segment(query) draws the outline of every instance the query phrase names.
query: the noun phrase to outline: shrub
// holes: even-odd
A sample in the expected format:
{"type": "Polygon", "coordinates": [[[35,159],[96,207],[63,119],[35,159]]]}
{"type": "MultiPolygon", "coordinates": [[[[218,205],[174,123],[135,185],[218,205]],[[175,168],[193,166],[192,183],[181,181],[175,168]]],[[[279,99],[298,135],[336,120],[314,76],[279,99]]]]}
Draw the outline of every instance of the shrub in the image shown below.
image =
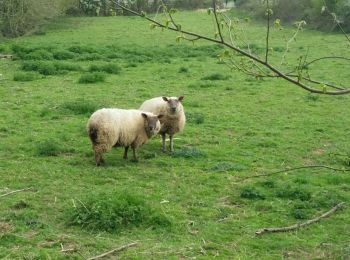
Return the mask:
{"type": "Polygon", "coordinates": [[[23,82],[27,81],[31,81],[35,80],[39,78],[39,74],[34,72],[16,72],[14,75],[14,76],[13,80],[15,81],[19,81],[23,82]]]}
{"type": "Polygon", "coordinates": [[[180,67],[179,69],[179,73],[187,73],[189,71],[188,68],[184,67],[180,67]]]}
{"type": "Polygon", "coordinates": [[[81,54],[86,53],[95,53],[96,51],[96,49],[90,46],[82,45],[74,45],[76,46],[72,46],[68,48],[69,51],[75,53],[81,54]]]}
{"type": "Polygon", "coordinates": [[[58,60],[62,60],[73,59],[75,57],[75,53],[69,51],[63,50],[58,50],[53,53],[53,57],[58,60]]]}
{"type": "Polygon", "coordinates": [[[253,187],[244,187],[242,191],[241,192],[240,196],[241,198],[252,199],[259,199],[263,200],[265,199],[265,195],[263,195],[260,191],[253,187]]]}
{"type": "Polygon", "coordinates": [[[187,118],[189,123],[201,124],[204,123],[204,115],[200,113],[187,113],[187,118]]]}
{"type": "Polygon", "coordinates": [[[142,227],[149,228],[168,227],[172,224],[167,217],[158,209],[150,205],[143,196],[137,195],[122,191],[114,191],[114,192],[98,194],[92,194],[81,201],[77,199],[77,207],[72,208],[68,215],[69,224],[79,226],[96,232],[97,230],[117,233],[124,229],[132,227],[142,227]]]}
{"type": "Polygon", "coordinates": [[[290,199],[295,200],[295,199],[299,199],[302,201],[307,201],[311,199],[311,192],[310,192],[305,189],[301,187],[292,187],[288,185],[284,187],[277,190],[276,195],[277,197],[290,199]]]}
{"type": "Polygon", "coordinates": [[[89,71],[92,72],[105,72],[111,74],[119,74],[121,69],[119,65],[117,64],[107,63],[109,64],[100,65],[96,65],[94,64],[90,66],[89,71]]]}
{"type": "Polygon", "coordinates": [[[50,62],[38,61],[26,61],[28,62],[24,62],[22,66],[22,70],[27,71],[36,71],[41,74],[44,75],[54,75],[58,73],[54,63],[50,62]]]}
{"type": "Polygon", "coordinates": [[[226,80],[230,78],[230,76],[226,76],[222,74],[218,73],[213,73],[215,74],[212,74],[202,78],[202,80],[209,80],[213,81],[220,80],[226,80]]]}
{"type": "Polygon", "coordinates": [[[61,73],[68,71],[78,71],[82,69],[79,65],[70,63],[55,62],[35,61],[25,61],[22,66],[22,70],[27,71],[35,71],[43,75],[53,75],[61,73]]]}
{"type": "Polygon", "coordinates": [[[52,53],[46,50],[42,49],[38,50],[34,50],[33,52],[29,52],[28,54],[23,57],[23,59],[28,60],[52,60],[53,58],[53,57],[52,53]]]}
{"type": "Polygon", "coordinates": [[[63,109],[68,110],[74,113],[79,115],[82,114],[90,114],[97,110],[99,106],[96,104],[90,101],[80,99],[78,100],[72,101],[63,103],[62,106],[63,109]]]}
{"type": "Polygon", "coordinates": [[[106,75],[102,73],[96,72],[92,73],[89,73],[83,74],[80,78],[78,82],[82,84],[88,84],[100,82],[104,82],[106,77],[106,75]]]}
{"type": "Polygon", "coordinates": [[[101,55],[97,53],[84,53],[76,57],[76,60],[79,61],[91,61],[104,59],[105,58],[101,55]]]}
{"type": "Polygon", "coordinates": [[[58,142],[50,140],[47,140],[37,143],[36,149],[37,155],[42,156],[57,156],[61,153],[63,152],[63,151],[58,142]]]}

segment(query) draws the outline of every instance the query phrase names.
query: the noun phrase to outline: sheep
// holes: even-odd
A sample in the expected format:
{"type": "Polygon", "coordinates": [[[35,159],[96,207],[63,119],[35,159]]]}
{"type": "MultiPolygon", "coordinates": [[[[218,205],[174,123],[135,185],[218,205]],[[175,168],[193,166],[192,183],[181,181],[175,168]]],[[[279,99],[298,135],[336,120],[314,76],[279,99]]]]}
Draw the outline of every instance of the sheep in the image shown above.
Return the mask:
{"type": "Polygon", "coordinates": [[[125,148],[123,158],[127,159],[128,150],[130,146],[133,150],[133,160],[137,162],[136,150],[142,145],[148,141],[148,139],[157,134],[160,129],[160,123],[159,119],[162,118],[162,115],[154,115],[153,113],[136,110],[127,110],[121,109],[103,108],[93,113],[87,123],[87,131],[91,141],[95,156],[96,165],[99,166],[104,162],[102,154],[109,151],[114,147],[120,146],[125,148]]]}
{"type": "Polygon", "coordinates": [[[146,101],[141,105],[139,109],[145,111],[151,112],[155,114],[160,114],[165,115],[160,119],[161,127],[159,133],[162,137],[162,151],[166,153],[166,144],[165,146],[166,134],[170,135],[169,136],[170,142],[170,151],[174,153],[173,137],[176,133],[181,132],[184,128],[186,119],[182,102],[184,98],[183,96],[178,97],[166,97],[157,97],[146,101]]]}

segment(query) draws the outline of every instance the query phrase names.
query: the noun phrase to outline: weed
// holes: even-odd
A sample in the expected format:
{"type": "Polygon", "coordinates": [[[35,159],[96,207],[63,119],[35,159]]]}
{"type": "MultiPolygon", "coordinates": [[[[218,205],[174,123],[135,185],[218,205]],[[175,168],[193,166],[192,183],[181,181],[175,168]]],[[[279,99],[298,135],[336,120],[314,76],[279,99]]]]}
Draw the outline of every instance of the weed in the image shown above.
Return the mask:
{"type": "Polygon", "coordinates": [[[96,72],[92,73],[86,73],[81,76],[78,82],[82,84],[89,84],[93,83],[104,82],[106,77],[106,75],[102,73],[96,72]]]}
{"type": "Polygon", "coordinates": [[[180,150],[178,150],[172,153],[172,156],[176,158],[182,157],[185,158],[194,158],[203,157],[204,155],[201,151],[196,148],[183,148],[180,150]]]}
{"type": "Polygon", "coordinates": [[[40,156],[57,156],[62,153],[66,151],[64,151],[59,143],[53,140],[47,140],[37,143],[36,148],[36,154],[40,156]]]}
{"type": "Polygon", "coordinates": [[[156,228],[163,227],[170,227],[172,222],[158,209],[151,205],[141,196],[134,193],[119,191],[115,191],[108,193],[93,194],[81,200],[77,200],[77,207],[71,209],[68,215],[69,224],[79,226],[94,231],[104,231],[117,233],[127,228],[134,227],[156,228]]]}
{"type": "Polygon", "coordinates": [[[241,192],[240,195],[241,198],[249,199],[253,200],[254,199],[258,199],[263,200],[265,199],[265,195],[260,192],[259,190],[254,187],[244,187],[241,192]]]}
{"type": "Polygon", "coordinates": [[[282,198],[289,199],[293,200],[298,199],[302,201],[307,201],[311,199],[311,192],[307,191],[306,189],[299,186],[297,187],[293,187],[289,185],[285,185],[287,186],[281,188],[276,191],[276,196],[282,198]]]}
{"type": "Polygon", "coordinates": [[[19,81],[23,82],[28,81],[32,81],[40,78],[40,75],[38,73],[32,72],[16,72],[14,75],[13,80],[15,81],[19,81]]]}
{"type": "Polygon", "coordinates": [[[27,54],[23,57],[23,59],[28,60],[53,60],[53,56],[52,53],[46,50],[42,49],[38,50],[36,50],[27,54]]]}
{"type": "Polygon", "coordinates": [[[188,113],[187,112],[186,117],[189,123],[202,124],[204,123],[204,115],[200,113],[188,113]]]}
{"type": "Polygon", "coordinates": [[[215,74],[211,74],[202,78],[202,80],[208,80],[213,81],[222,80],[226,80],[230,78],[230,76],[228,75],[224,75],[220,73],[213,73],[215,74]]]}
{"type": "Polygon", "coordinates": [[[73,112],[75,114],[80,115],[84,115],[91,114],[98,109],[98,105],[92,102],[85,100],[79,99],[77,100],[63,103],[62,106],[63,109],[66,110],[73,112]]]}
{"type": "Polygon", "coordinates": [[[54,52],[53,51],[53,55],[54,59],[58,60],[62,60],[73,59],[76,55],[75,53],[65,50],[58,50],[54,52]]]}
{"type": "Polygon", "coordinates": [[[98,65],[94,64],[90,66],[89,71],[92,72],[105,72],[111,74],[119,74],[121,70],[121,68],[118,64],[106,63],[108,64],[98,65]]]}
{"type": "Polygon", "coordinates": [[[189,71],[188,68],[184,67],[180,67],[178,72],[181,73],[187,73],[189,71]]]}

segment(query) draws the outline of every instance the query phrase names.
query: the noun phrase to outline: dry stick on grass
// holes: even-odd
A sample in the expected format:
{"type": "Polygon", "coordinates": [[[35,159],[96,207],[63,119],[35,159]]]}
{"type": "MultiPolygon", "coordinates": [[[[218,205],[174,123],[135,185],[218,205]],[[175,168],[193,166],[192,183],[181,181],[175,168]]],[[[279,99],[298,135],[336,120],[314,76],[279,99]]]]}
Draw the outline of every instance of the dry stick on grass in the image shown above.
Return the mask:
{"type": "Polygon", "coordinates": [[[240,178],[238,179],[243,180],[254,178],[256,178],[268,176],[276,174],[290,172],[290,171],[294,171],[302,169],[315,168],[322,168],[331,170],[335,171],[348,172],[350,171],[350,169],[344,169],[334,168],[329,166],[323,165],[311,165],[307,166],[303,166],[287,169],[274,172],[263,174],[256,175],[240,178]]]}
{"type": "Polygon", "coordinates": [[[326,212],[320,216],[313,219],[307,221],[303,223],[296,224],[291,226],[278,228],[264,228],[257,231],[254,233],[258,236],[267,233],[286,232],[292,231],[298,229],[312,224],[319,221],[323,218],[325,218],[336,212],[336,211],[344,205],[344,202],[342,202],[338,204],[337,205],[327,212],[326,212]]]}
{"type": "Polygon", "coordinates": [[[133,242],[133,243],[128,244],[113,250],[107,252],[97,256],[89,258],[86,260],[91,260],[100,259],[104,257],[108,256],[114,253],[120,252],[129,248],[137,245],[138,244],[137,242],[133,242]]]}
{"type": "Polygon", "coordinates": [[[23,188],[25,189],[16,190],[9,192],[5,194],[0,195],[0,199],[2,197],[4,197],[15,193],[22,192],[28,191],[33,189],[31,188],[23,188]]]}

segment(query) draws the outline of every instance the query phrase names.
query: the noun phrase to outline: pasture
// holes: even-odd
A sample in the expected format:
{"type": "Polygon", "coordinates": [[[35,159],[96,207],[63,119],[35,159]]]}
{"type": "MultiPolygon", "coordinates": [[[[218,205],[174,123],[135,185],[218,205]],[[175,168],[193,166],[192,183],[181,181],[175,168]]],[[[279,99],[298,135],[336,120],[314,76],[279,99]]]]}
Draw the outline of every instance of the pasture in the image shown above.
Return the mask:
{"type": "MultiPolygon", "coordinates": [[[[270,259],[292,258],[297,259],[347,259],[350,254],[350,213],[347,205],[329,218],[303,229],[288,233],[268,234],[258,237],[254,235],[259,228],[286,226],[305,221],[323,213],[342,201],[350,202],[350,173],[319,169],[306,169],[257,178],[244,178],[291,167],[322,164],[340,168],[348,168],[350,163],[350,114],[349,96],[334,96],[312,95],[279,79],[258,80],[227,68],[217,57],[223,50],[218,46],[203,42],[193,43],[174,41],[177,35],[168,31],[150,30],[148,22],[136,17],[109,17],[105,18],[62,18],[47,25],[37,34],[1,43],[0,52],[15,54],[16,60],[0,59],[0,189],[2,194],[12,190],[32,187],[32,191],[19,193],[0,198],[0,259],[81,259],[90,257],[137,240],[138,245],[118,254],[123,259],[181,259],[185,258],[270,259]],[[92,112],[101,107],[138,108],[144,100],[161,95],[172,96],[185,96],[184,103],[187,119],[184,132],[175,136],[175,154],[161,153],[161,138],[157,136],[139,150],[139,163],[123,160],[121,147],[105,155],[106,166],[95,167],[90,141],[86,133],[86,123],[92,112]],[[66,249],[75,249],[67,253],[61,253],[61,245],[66,249]]],[[[309,56],[346,55],[348,46],[342,35],[305,30],[292,45],[288,58],[291,62],[310,47],[309,56]]],[[[202,12],[183,12],[176,15],[184,28],[207,34],[212,32],[211,18],[202,12]]],[[[337,67],[340,63],[317,63],[316,75],[329,81],[350,83],[349,66],[337,67]]],[[[263,25],[252,23],[246,26],[254,51],[262,56],[265,42],[263,25]]],[[[292,36],[292,27],[280,31],[274,30],[271,44],[275,50],[271,58],[277,63],[285,48],[284,35],[292,36]]]]}

